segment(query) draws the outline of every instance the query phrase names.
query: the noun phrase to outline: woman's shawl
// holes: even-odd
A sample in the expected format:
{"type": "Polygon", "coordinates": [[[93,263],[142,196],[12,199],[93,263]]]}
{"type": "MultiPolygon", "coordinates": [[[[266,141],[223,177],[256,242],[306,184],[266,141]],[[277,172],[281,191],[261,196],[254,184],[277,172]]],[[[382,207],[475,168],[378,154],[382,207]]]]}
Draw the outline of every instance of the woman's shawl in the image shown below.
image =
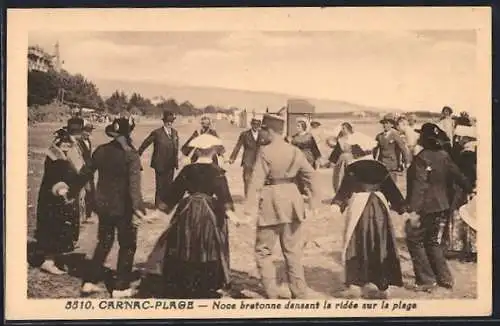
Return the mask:
{"type": "Polygon", "coordinates": [[[53,142],[49,147],[46,153],[48,158],[54,161],[57,160],[68,160],[73,168],[74,168],[76,172],[80,172],[81,168],[84,166],[84,161],[83,156],[78,147],[76,143],[70,148],[66,154],[53,142]]]}

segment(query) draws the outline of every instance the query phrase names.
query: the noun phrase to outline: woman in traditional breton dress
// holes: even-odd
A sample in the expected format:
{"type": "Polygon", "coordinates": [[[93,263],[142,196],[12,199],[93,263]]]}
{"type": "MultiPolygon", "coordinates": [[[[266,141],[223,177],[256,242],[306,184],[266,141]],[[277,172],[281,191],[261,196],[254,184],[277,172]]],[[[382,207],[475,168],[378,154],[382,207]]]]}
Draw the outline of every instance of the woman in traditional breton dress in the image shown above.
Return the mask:
{"type": "MultiPolygon", "coordinates": [[[[297,123],[297,133],[291,137],[290,142],[293,145],[299,148],[305,156],[307,160],[315,170],[319,167],[319,161],[318,161],[321,156],[321,154],[315,139],[313,135],[308,131],[308,127],[307,123],[305,119],[300,119],[297,123]]],[[[297,185],[301,194],[303,195],[307,195],[304,185],[301,181],[297,180],[297,185]]]]}
{"type": "MultiPolygon", "coordinates": [[[[450,217],[445,238],[447,250],[447,255],[450,259],[456,257],[465,260],[474,260],[476,255],[476,232],[474,227],[466,217],[462,216],[461,212],[466,212],[467,200],[468,194],[463,191],[462,188],[455,185],[450,185],[450,192],[451,203],[450,212],[450,217]]],[[[455,135],[455,139],[452,156],[455,162],[467,179],[474,185],[476,184],[477,174],[477,159],[476,146],[477,148],[475,129],[467,120],[456,126],[455,135]]],[[[477,214],[473,211],[471,215],[477,214]]]]}
{"type": "MultiPolygon", "coordinates": [[[[196,162],[198,155],[198,149],[194,148],[190,145],[192,140],[199,136],[204,134],[208,134],[219,138],[218,134],[214,127],[212,120],[209,116],[203,115],[200,120],[201,126],[200,130],[195,130],[191,136],[187,140],[181,148],[181,152],[186,156],[186,162],[196,162]]],[[[215,165],[220,165],[220,162],[219,157],[223,157],[225,153],[225,149],[223,146],[219,146],[216,151],[212,158],[215,165]]]]}
{"type": "Polygon", "coordinates": [[[79,154],[76,142],[65,128],[55,132],[55,138],[48,150],[44,165],[44,172],[38,195],[36,230],[35,235],[36,241],[36,252],[43,262],[40,267],[43,271],[58,275],[66,272],[57,265],[57,259],[63,254],[73,251],[79,235],[79,225],[78,202],[74,201],[70,202],[64,199],[66,189],[78,176],[78,172],[83,164],[83,160],[79,154]]]}
{"type": "Polygon", "coordinates": [[[371,153],[376,144],[370,140],[368,141],[372,144],[367,144],[367,139],[361,139],[360,134],[355,133],[351,124],[344,122],[341,126],[341,130],[336,140],[336,143],[332,152],[329,158],[329,161],[334,164],[333,173],[333,188],[335,193],[337,192],[344,176],[345,169],[354,159],[358,159],[371,153]]]}
{"type": "Polygon", "coordinates": [[[161,296],[171,298],[215,298],[219,297],[218,291],[229,285],[230,281],[228,231],[227,220],[234,210],[233,203],[224,170],[213,163],[212,158],[221,145],[221,141],[216,137],[207,134],[196,137],[189,145],[197,149],[198,156],[195,162],[187,165],[181,170],[172,185],[169,198],[164,198],[164,204],[160,205],[160,209],[170,213],[176,205],[176,210],[168,228],[159,239],[157,244],[150,256],[146,269],[153,274],[161,273],[164,286],[161,296]]]}
{"type": "Polygon", "coordinates": [[[343,212],[346,219],[342,257],[345,268],[345,284],[347,288],[343,296],[352,297],[361,296],[361,291],[363,287],[371,285],[370,298],[387,298],[388,286],[403,286],[402,275],[393,226],[390,217],[390,208],[401,214],[405,211],[405,201],[384,165],[374,160],[367,158],[350,163],[346,169],[344,178],[338,192],[332,202],[332,208],[335,213],[343,212]]]}
{"type": "Polygon", "coordinates": [[[292,136],[290,143],[295,146],[299,148],[304,154],[307,160],[316,170],[317,166],[317,160],[321,157],[321,154],[315,139],[311,133],[308,130],[307,122],[304,120],[299,120],[297,123],[297,133],[292,136]]]}

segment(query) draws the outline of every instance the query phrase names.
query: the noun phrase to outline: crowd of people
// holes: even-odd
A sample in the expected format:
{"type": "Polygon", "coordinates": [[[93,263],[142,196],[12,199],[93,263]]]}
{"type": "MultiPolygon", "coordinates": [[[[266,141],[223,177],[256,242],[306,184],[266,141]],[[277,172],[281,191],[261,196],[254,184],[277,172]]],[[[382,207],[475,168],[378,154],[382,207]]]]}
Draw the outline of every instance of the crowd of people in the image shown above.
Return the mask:
{"type": "Polygon", "coordinates": [[[285,260],[291,298],[308,298],[302,262],[304,239],[302,232],[303,220],[323,214],[320,208],[321,197],[317,169],[326,166],[317,142],[325,141],[331,149],[327,165],[332,167],[334,196],[327,215],[345,218],[344,243],[342,254],[346,289],[342,296],[359,297],[365,287],[371,289],[371,298],[387,298],[389,286],[404,286],[390,210],[407,217],[405,229],[407,246],[412,259],[415,277],[413,290],[429,292],[439,287],[453,288],[453,277],[447,265],[447,252],[459,251],[472,260],[475,253],[475,223],[466,209],[474,200],[476,177],[476,136],[472,122],[465,112],[453,120],[451,107],[444,107],[439,123],[427,122],[417,129],[414,115],[386,116],[380,121],[383,130],[373,139],[355,130],[349,122],[342,123],[335,131],[335,137],[320,140],[313,131],[322,125],[316,121],[298,120],[296,134],[284,138],[285,119],[269,114],[251,121],[251,128],[241,133],[234,149],[226,161],[223,143],[208,117],[202,117],[200,127],[181,147],[173,113],[164,112],[162,127],[152,131],[137,149],[130,138],[136,124],[132,118],[117,118],[104,129],[111,141],[93,150],[88,136],[94,128],[79,117],[70,119],[67,126],[58,130],[47,154],[38,202],[36,236],[38,252],[44,258],[40,269],[53,274],[65,274],[64,266],[58,265],[58,257],[74,249],[79,237],[79,199],[84,188],[88,204],[87,212],[95,212],[98,217],[98,243],[84,276],[81,291],[84,296],[101,290],[103,264],[111,249],[117,230],[119,247],[116,278],[110,296],[118,298],[135,296],[130,280],[137,244],[137,230],[141,224],[150,222],[164,213],[173,214],[168,227],[159,238],[146,263],[145,277],[156,275],[155,296],[169,298],[216,298],[230,292],[231,278],[228,223],[256,225],[255,257],[267,298],[283,298],[276,281],[273,251],[278,239],[285,260]],[[150,167],[155,170],[155,212],[146,211],[141,188],[141,156],[152,143],[153,149],[150,167]],[[235,209],[229,183],[221,162],[234,163],[243,148],[241,163],[245,200],[241,213],[235,209]],[[407,184],[405,196],[398,187],[405,171],[407,184]],[[94,182],[95,171],[98,175],[97,186],[94,182]]]}

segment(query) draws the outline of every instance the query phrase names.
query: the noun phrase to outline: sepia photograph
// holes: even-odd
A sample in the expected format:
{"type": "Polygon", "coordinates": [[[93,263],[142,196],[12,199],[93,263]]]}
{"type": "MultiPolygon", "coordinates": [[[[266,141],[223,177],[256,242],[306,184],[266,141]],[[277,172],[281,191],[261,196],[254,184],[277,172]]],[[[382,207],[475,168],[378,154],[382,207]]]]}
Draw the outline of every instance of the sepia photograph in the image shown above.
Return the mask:
{"type": "Polygon", "coordinates": [[[388,8],[149,10],[9,10],[7,116],[6,317],[16,319],[178,318],[417,316],[489,315],[491,311],[491,50],[490,11],[486,8],[388,8]]]}

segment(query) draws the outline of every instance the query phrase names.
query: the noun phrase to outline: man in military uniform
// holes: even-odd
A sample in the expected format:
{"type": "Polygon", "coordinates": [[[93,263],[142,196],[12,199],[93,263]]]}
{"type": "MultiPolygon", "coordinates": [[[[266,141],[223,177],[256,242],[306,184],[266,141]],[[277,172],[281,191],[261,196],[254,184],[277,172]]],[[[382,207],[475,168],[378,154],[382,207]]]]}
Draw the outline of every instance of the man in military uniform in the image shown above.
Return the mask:
{"type": "Polygon", "coordinates": [[[315,171],[299,148],[285,142],[282,135],[284,130],[284,120],[275,116],[267,114],[263,117],[261,135],[265,144],[258,153],[251,181],[249,187],[247,200],[245,204],[245,215],[250,217],[257,207],[258,211],[256,242],[255,248],[257,263],[268,298],[275,299],[281,297],[276,282],[276,273],[272,255],[274,247],[278,239],[286,262],[288,278],[290,283],[289,287],[293,298],[307,298],[307,286],[305,282],[303,265],[301,261],[303,245],[302,230],[302,222],[307,214],[304,200],[295,183],[299,177],[308,191],[311,208],[315,211],[318,206],[318,186],[315,171]]]}
{"type": "Polygon", "coordinates": [[[453,279],[444,256],[442,245],[442,237],[449,214],[450,205],[449,198],[449,185],[455,182],[468,193],[472,193],[473,189],[469,182],[452,160],[449,154],[443,149],[443,145],[449,140],[445,132],[436,125],[431,123],[425,123],[420,131],[419,144],[424,148],[414,159],[407,173],[407,199],[410,215],[406,228],[408,249],[412,259],[416,281],[415,290],[429,292],[438,286],[451,289],[453,285],[453,279]]]}
{"type": "Polygon", "coordinates": [[[239,137],[236,145],[233,151],[230,156],[229,163],[233,164],[242,146],[243,148],[243,154],[242,158],[241,165],[243,169],[243,173],[244,193],[246,198],[248,191],[248,186],[250,182],[254,165],[257,157],[257,153],[260,147],[260,135],[259,131],[261,123],[261,121],[257,119],[253,118],[251,121],[251,128],[248,130],[242,132],[239,137]]]}
{"type": "Polygon", "coordinates": [[[134,127],[133,121],[123,118],[119,118],[106,128],[106,134],[114,139],[110,142],[97,147],[90,162],[82,169],[80,178],[69,188],[67,198],[75,198],[80,190],[93,176],[94,172],[98,170],[98,180],[96,192],[96,212],[99,216],[98,243],[87,274],[84,278],[82,293],[89,294],[100,290],[96,283],[100,280],[103,264],[113,245],[115,236],[115,230],[118,231],[119,252],[118,256],[117,277],[112,293],[112,297],[128,297],[132,295],[132,291],[130,287],[130,276],[136,250],[137,232],[135,224],[137,218],[141,219],[145,217],[145,212],[141,190],[141,170],[140,157],[131,144],[130,134],[134,127]]]}
{"type": "Polygon", "coordinates": [[[151,160],[151,166],[155,171],[155,184],[156,188],[155,193],[155,205],[158,206],[160,202],[160,198],[165,198],[168,196],[166,192],[173,181],[175,169],[179,168],[178,167],[179,137],[177,131],[172,126],[175,120],[174,114],[170,112],[164,112],[163,117],[163,126],[152,131],[139,147],[138,152],[140,156],[153,143],[153,152],[151,160]]]}

